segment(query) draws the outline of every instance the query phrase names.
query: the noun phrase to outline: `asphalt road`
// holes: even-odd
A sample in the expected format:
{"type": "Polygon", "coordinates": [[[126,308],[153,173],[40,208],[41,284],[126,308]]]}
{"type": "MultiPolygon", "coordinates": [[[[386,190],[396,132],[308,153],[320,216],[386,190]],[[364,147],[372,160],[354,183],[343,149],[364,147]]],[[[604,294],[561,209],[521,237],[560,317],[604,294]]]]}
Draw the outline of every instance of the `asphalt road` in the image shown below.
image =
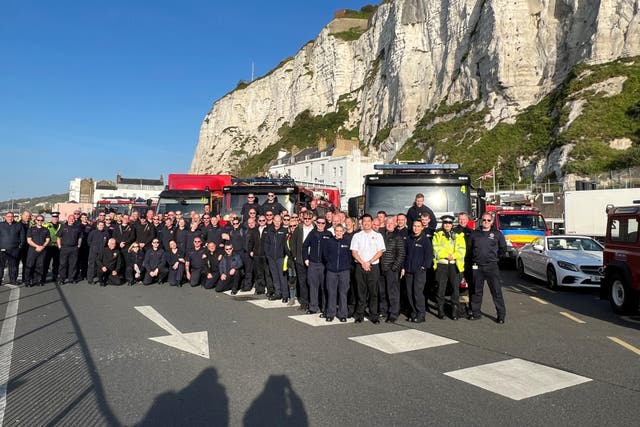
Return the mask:
{"type": "Polygon", "coordinates": [[[527,425],[637,426],[640,416],[640,355],[632,350],[640,347],[640,315],[621,317],[613,314],[607,302],[599,300],[595,291],[573,290],[549,291],[538,281],[519,279],[514,271],[505,271],[503,277],[508,314],[504,326],[492,321],[495,311],[486,290],[481,321],[438,319],[431,314],[423,324],[415,325],[402,320],[395,324],[334,324],[314,327],[289,317],[302,314],[294,308],[262,308],[247,301],[255,297],[233,297],[199,288],[176,288],[164,286],[98,287],[86,283],[26,288],[0,287],[0,317],[3,327],[1,349],[10,350],[10,370],[5,356],[0,367],[7,370],[4,425],[63,425],[212,426],[265,425],[290,426],[361,425],[399,426],[446,425],[450,426],[527,425]],[[148,339],[170,335],[134,307],[150,306],[182,333],[207,331],[209,359],[148,339]],[[403,352],[405,344],[422,348],[403,352]],[[15,322],[13,339],[6,333],[15,322]]]}

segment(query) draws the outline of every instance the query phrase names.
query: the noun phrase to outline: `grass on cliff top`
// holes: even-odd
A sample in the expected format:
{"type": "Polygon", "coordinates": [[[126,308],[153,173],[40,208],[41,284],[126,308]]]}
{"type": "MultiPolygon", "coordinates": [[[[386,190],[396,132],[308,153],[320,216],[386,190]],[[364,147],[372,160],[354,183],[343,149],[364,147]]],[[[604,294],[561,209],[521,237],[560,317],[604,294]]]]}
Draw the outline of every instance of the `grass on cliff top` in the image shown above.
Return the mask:
{"type": "Polygon", "coordinates": [[[280,137],[277,142],[267,147],[259,154],[249,157],[240,163],[237,172],[238,176],[251,176],[260,175],[266,172],[268,164],[277,158],[278,151],[282,149],[290,150],[295,146],[299,149],[315,146],[321,138],[330,141],[334,141],[338,133],[347,138],[358,135],[358,125],[352,129],[343,129],[344,123],[348,120],[349,112],[355,105],[353,101],[342,98],[338,103],[338,111],[328,113],[322,116],[312,116],[310,110],[305,110],[296,117],[292,125],[285,124],[277,131],[280,137]]]}
{"type": "Polygon", "coordinates": [[[347,18],[364,19],[368,19],[374,14],[378,7],[378,6],[369,4],[362,7],[359,11],[348,9],[346,9],[344,17],[347,18]]]}
{"type": "Polygon", "coordinates": [[[498,181],[504,184],[519,181],[523,177],[516,161],[544,158],[550,149],[566,144],[576,144],[564,169],[566,173],[578,173],[586,175],[640,164],[640,114],[635,114],[640,98],[640,58],[632,58],[591,67],[579,65],[556,90],[520,114],[514,124],[500,123],[489,131],[483,126],[487,110],[477,111],[470,102],[452,105],[442,105],[434,111],[427,112],[418,124],[414,133],[396,156],[403,161],[430,158],[460,164],[463,172],[476,176],[486,172],[499,162],[498,181]],[[588,91],[576,96],[577,91],[621,74],[628,77],[621,94],[608,98],[588,91]],[[587,100],[583,112],[569,127],[565,132],[558,135],[558,129],[566,123],[569,112],[566,106],[567,102],[579,98],[587,100]],[[608,142],[617,138],[630,138],[634,144],[632,148],[622,151],[609,148],[608,142]],[[587,68],[591,74],[578,78],[587,68]]]}

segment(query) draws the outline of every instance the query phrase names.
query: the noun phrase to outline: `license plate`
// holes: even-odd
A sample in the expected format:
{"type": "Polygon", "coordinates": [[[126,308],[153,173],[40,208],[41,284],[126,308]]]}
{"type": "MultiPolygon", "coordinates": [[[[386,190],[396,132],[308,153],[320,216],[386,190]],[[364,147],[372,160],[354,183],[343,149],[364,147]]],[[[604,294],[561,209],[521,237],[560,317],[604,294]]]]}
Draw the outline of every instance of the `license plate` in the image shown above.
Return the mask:
{"type": "Polygon", "coordinates": [[[601,281],[601,277],[599,276],[591,276],[590,280],[595,283],[600,283],[601,281]]]}

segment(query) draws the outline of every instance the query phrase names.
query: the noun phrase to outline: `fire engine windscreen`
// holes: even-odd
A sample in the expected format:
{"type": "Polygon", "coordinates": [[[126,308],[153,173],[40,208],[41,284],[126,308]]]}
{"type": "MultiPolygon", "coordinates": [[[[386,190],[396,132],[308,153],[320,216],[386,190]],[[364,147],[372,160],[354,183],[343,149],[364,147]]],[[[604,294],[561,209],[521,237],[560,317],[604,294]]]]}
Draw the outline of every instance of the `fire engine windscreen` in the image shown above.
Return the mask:
{"type": "Polygon", "coordinates": [[[205,198],[196,198],[192,199],[188,198],[174,199],[162,198],[158,206],[158,212],[165,213],[172,211],[180,211],[184,213],[189,212],[193,210],[200,213],[204,210],[204,206],[208,204],[208,200],[205,198]]]}
{"type": "Polygon", "coordinates": [[[542,216],[533,213],[529,215],[525,214],[504,214],[500,213],[499,218],[500,229],[505,230],[522,229],[546,231],[546,226],[544,218],[542,216]]]}
{"type": "Polygon", "coordinates": [[[425,204],[439,217],[445,213],[456,214],[460,212],[470,212],[471,209],[468,186],[464,185],[454,186],[411,186],[409,185],[401,187],[397,186],[381,186],[369,185],[365,197],[367,209],[367,213],[374,215],[381,210],[389,214],[404,213],[413,205],[416,194],[421,193],[425,196],[425,204]]]}
{"type": "MultiPolygon", "coordinates": [[[[236,193],[232,194],[228,193],[224,195],[224,201],[221,213],[223,216],[232,212],[240,214],[242,207],[247,201],[247,194],[236,193]]],[[[284,206],[284,207],[289,213],[293,212],[295,207],[293,199],[294,195],[287,193],[279,193],[275,190],[274,193],[277,201],[284,206]]],[[[267,199],[267,195],[257,191],[252,192],[258,198],[258,202],[261,206],[267,199]]]]}

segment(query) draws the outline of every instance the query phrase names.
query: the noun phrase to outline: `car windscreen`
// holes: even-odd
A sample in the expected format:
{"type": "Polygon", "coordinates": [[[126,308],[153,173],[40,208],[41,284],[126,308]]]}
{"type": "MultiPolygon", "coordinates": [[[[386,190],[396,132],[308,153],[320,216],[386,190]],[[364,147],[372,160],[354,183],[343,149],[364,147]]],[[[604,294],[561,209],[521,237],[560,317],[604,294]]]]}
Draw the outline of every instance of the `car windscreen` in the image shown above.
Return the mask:
{"type": "Polygon", "coordinates": [[[559,237],[555,238],[548,238],[548,244],[549,250],[573,250],[596,251],[603,251],[603,247],[599,243],[592,239],[588,238],[559,237]]]}
{"type": "Polygon", "coordinates": [[[547,231],[546,224],[543,217],[537,214],[499,214],[499,228],[502,230],[516,230],[521,229],[530,230],[547,231]]]}
{"type": "Polygon", "coordinates": [[[390,214],[393,213],[406,212],[413,204],[417,193],[422,193],[425,198],[424,204],[430,208],[437,216],[447,213],[456,214],[460,212],[470,212],[471,207],[468,186],[464,185],[458,186],[397,186],[382,186],[369,185],[366,190],[365,201],[367,209],[367,213],[374,214],[380,211],[384,211],[390,214]]]}

